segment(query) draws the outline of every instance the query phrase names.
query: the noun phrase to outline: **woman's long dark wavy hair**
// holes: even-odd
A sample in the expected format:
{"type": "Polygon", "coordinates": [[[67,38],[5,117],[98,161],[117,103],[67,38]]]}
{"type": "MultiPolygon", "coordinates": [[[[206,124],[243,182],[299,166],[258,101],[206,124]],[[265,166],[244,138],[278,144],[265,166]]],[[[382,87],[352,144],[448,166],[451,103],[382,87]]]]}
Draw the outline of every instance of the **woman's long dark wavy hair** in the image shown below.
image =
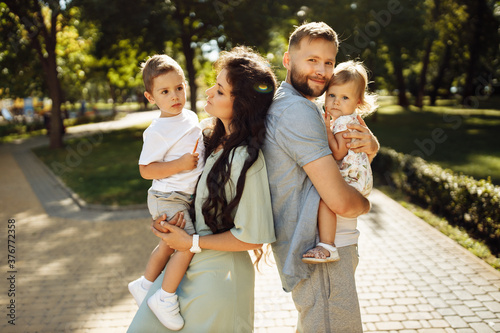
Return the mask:
{"type": "Polygon", "coordinates": [[[231,87],[231,95],[233,99],[233,117],[229,126],[231,134],[227,136],[225,128],[221,120],[216,119],[215,126],[205,137],[205,161],[221,144],[223,148],[220,156],[215,163],[207,177],[208,197],[202,205],[202,213],[206,223],[214,233],[220,233],[231,229],[234,225],[232,214],[240,201],[245,184],[246,174],[249,169],[257,159],[266,135],[266,117],[274,96],[277,84],[275,76],[268,62],[261,56],[248,47],[238,46],[227,52],[223,52],[213,66],[219,73],[223,70],[227,70],[227,79],[231,87]],[[225,186],[230,180],[231,165],[235,148],[245,146],[248,155],[236,184],[236,196],[229,202],[225,192],[225,186]]]}

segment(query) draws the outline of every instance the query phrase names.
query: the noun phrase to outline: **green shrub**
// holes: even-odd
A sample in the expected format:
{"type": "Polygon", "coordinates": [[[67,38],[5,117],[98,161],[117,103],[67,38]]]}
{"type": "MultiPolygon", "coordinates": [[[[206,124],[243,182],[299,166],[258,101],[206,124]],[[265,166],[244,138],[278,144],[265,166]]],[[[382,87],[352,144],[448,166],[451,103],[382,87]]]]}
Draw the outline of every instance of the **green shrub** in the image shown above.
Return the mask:
{"type": "MultiPolygon", "coordinates": [[[[17,136],[26,135],[38,131],[45,129],[43,121],[38,120],[31,122],[25,122],[27,121],[7,123],[0,125],[0,138],[6,137],[10,135],[17,136]]],[[[73,126],[90,123],[96,123],[106,121],[114,120],[115,116],[111,115],[107,116],[96,115],[94,116],[85,116],[76,118],[68,119],[63,120],[65,127],[73,126]]]]}
{"type": "Polygon", "coordinates": [[[24,122],[17,122],[7,123],[0,125],[0,137],[3,137],[14,134],[19,135],[27,134],[33,132],[41,130],[45,128],[43,122],[39,121],[35,121],[30,123],[24,122]]]}
{"type": "Polygon", "coordinates": [[[463,227],[473,236],[484,241],[496,255],[500,253],[500,187],[492,184],[487,180],[477,180],[471,177],[463,175],[458,175],[447,169],[443,169],[437,165],[428,163],[422,158],[400,153],[388,148],[383,147],[373,162],[372,167],[376,181],[400,189],[410,197],[412,201],[447,219],[451,224],[463,227]]]}

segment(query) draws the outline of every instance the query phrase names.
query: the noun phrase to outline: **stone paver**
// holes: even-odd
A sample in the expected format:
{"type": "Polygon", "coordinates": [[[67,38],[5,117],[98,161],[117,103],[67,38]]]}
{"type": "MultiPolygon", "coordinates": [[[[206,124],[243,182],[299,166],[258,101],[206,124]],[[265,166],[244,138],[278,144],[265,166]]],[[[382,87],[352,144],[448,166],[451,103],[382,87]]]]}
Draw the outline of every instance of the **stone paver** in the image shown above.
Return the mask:
{"type": "MultiPolygon", "coordinates": [[[[125,332],[136,311],[136,306],[126,287],[127,283],[141,274],[150,252],[157,240],[149,230],[149,217],[143,209],[128,211],[97,211],[79,207],[26,149],[31,143],[0,145],[0,218],[4,221],[0,230],[0,248],[4,252],[0,267],[2,273],[0,296],[1,311],[0,332],[125,332]],[[7,228],[9,219],[15,219],[15,262],[13,270],[7,266],[7,228]],[[15,300],[15,326],[9,324],[7,315],[11,312],[6,306],[15,300]],[[8,296],[8,290],[15,288],[15,295],[8,296]],[[6,280],[15,274],[15,281],[6,280]]],[[[359,227],[361,234],[359,245],[360,263],[357,270],[357,282],[365,332],[454,332],[475,333],[500,332],[500,274],[381,193],[375,190],[370,197],[374,208],[369,214],[360,218],[359,227]]],[[[261,264],[256,276],[255,332],[294,332],[297,314],[290,295],[282,291],[276,268],[270,255],[271,265],[261,264]]],[[[112,130],[128,123],[101,124],[97,130],[112,130]]],[[[69,130],[72,134],[94,131],[96,127],[86,126],[69,130]]],[[[139,115],[131,115],[127,122],[136,124],[142,119],[139,115]]],[[[144,113],[145,118],[154,116],[154,113],[144,113]]]]}

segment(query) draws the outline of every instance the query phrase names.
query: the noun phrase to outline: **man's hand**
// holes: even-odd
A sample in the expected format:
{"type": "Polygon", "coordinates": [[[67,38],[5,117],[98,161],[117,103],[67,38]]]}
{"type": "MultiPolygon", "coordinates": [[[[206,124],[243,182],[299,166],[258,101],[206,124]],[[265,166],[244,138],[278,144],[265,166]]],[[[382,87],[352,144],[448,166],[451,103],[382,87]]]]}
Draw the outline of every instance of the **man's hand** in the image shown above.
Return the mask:
{"type": "Polygon", "coordinates": [[[357,217],[368,212],[370,208],[370,203],[361,193],[345,182],[332,155],[326,155],[303,166],[303,168],[322,199],[331,211],[339,215],[349,218],[357,217]]]}
{"type": "Polygon", "coordinates": [[[367,126],[363,119],[358,115],[358,119],[361,124],[353,124],[347,125],[348,128],[356,131],[348,131],[343,134],[343,137],[347,139],[358,139],[353,142],[347,143],[348,148],[355,152],[363,152],[367,154],[370,161],[371,162],[376,155],[380,148],[379,142],[367,126]]]}

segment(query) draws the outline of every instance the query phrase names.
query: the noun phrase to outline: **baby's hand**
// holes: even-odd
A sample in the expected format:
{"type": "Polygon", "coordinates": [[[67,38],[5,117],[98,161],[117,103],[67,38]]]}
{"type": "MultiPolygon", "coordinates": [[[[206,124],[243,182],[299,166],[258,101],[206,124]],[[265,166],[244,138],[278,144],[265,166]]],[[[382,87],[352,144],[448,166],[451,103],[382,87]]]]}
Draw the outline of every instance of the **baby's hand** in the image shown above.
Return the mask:
{"type": "Polygon", "coordinates": [[[325,111],[324,114],[324,119],[327,130],[330,129],[331,129],[331,114],[327,111],[325,111]]]}
{"type": "Polygon", "coordinates": [[[183,170],[192,170],[196,168],[198,163],[199,158],[199,154],[197,153],[191,154],[193,153],[187,153],[185,154],[179,158],[179,162],[181,163],[183,170]]]}

